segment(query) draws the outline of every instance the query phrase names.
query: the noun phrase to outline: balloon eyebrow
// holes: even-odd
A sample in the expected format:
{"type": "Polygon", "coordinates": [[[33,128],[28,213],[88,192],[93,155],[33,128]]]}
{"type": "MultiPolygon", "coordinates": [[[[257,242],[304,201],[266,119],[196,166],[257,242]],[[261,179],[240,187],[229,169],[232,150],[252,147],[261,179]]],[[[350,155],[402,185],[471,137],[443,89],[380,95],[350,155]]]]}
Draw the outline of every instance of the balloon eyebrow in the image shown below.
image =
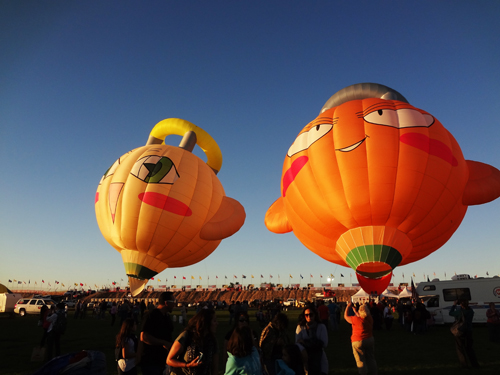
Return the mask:
{"type": "Polygon", "coordinates": [[[396,110],[396,106],[394,104],[386,102],[380,102],[382,103],[377,103],[370,106],[363,110],[363,112],[357,112],[364,114],[360,117],[363,117],[370,113],[375,111],[378,110],[388,109],[391,110],[396,110]]]}
{"type": "MultiPolygon", "coordinates": [[[[325,124],[331,124],[333,120],[332,117],[326,116],[321,116],[323,117],[319,117],[314,120],[309,124],[311,128],[318,125],[325,124]]],[[[338,119],[338,118],[339,117],[335,118],[338,119]]]]}
{"type": "Polygon", "coordinates": [[[324,123],[325,121],[329,121],[333,118],[330,116],[320,116],[322,117],[318,117],[312,122],[322,122],[324,123]]]}

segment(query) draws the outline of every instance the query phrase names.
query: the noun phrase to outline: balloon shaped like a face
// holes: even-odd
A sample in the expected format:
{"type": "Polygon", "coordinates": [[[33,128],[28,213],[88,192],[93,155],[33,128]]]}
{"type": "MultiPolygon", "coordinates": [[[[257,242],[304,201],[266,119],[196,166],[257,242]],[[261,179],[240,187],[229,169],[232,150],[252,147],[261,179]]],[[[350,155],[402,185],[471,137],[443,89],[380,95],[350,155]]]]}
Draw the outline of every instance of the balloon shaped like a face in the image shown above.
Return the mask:
{"type": "Polygon", "coordinates": [[[346,101],[326,109],[302,130],[288,151],[283,167],[280,198],[267,211],[265,222],[269,230],[280,234],[292,231],[306,247],[328,261],[353,268],[358,274],[371,280],[389,275],[395,267],[419,260],[441,247],[460,225],[469,204],[484,203],[500,195],[500,172],[494,168],[481,163],[466,161],[456,140],[434,116],[411,105],[402,96],[397,100],[368,97],[346,101]],[[484,197],[468,185],[470,169],[488,168],[489,179],[496,186],[484,197]]]}
{"type": "Polygon", "coordinates": [[[121,254],[132,289],[139,291],[147,280],[167,268],[187,266],[201,261],[213,252],[222,239],[234,234],[243,224],[245,217],[243,207],[235,200],[225,196],[224,190],[213,169],[198,157],[186,149],[162,144],[150,144],[133,150],[122,156],[109,168],[102,178],[96,193],[95,206],[98,225],[105,239],[121,254]]]}

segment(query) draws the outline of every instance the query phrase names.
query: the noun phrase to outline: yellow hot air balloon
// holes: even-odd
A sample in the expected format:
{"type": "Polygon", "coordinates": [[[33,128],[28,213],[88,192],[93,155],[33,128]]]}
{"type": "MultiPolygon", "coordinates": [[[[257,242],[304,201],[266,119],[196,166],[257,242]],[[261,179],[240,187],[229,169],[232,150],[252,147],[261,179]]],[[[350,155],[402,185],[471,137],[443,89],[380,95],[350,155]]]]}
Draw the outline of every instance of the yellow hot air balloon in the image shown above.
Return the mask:
{"type": "Polygon", "coordinates": [[[98,186],[95,199],[96,218],[104,238],[121,253],[133,296],[139,293],[150,278],[167,268],[187,266],[199,262],[211,254],[223,239],[236,233],[245,221],[245,210],[239,202],[226,196],[223,187],[216,175],[223,163],[219,147],[209,134],[202,129],[187,121],[179,119],[167,119],[158,123],[153,129],[146,145],[135,149],[122,156],[106,171],[98,186]],[[184,136],[179,147],[164,145],[165,137],[172,134],[184,136]],[[191,152],[197,143],[207,156],[206,163],[191,152]]]}

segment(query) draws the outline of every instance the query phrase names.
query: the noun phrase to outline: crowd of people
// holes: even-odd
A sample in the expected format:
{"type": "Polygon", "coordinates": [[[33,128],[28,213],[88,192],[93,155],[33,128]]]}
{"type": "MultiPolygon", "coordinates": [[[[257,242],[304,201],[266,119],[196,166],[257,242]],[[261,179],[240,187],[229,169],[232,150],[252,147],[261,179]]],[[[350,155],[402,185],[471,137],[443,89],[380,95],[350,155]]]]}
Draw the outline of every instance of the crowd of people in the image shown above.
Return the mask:
{"type": "MultiPolygon", "coordinates": [[[[251,329],[247,303],[232,303],[228,308],[231,327],[225,334],[221,349],[216,337],[218,323],[213,304],[204,305],[191,319],[187,320],[187,306],[182,304],[178,322],[183,325],[183,330],[177,338],[173,337],[175,316],[171,313],[176,304],[172,292],[164,292],[159,296],[157,305],[125,301],[120,304],[97,303],[94,315],[99,320],[110,314],[112,326],[119,317],[121,327],[116,339],[115,353],[118,374],[136,375],[140,366],[143,375],[215,375],[219,373],[219,365],[223,364],[221,371],[228,375],[325,375],[329,373],[329,365],[326,353],[328,345],[328,330],[335,332],[339,327],[341,315],[352,327],[351,344],[355,364],[360,374],[378,374],[373,331],[384,329],[390,332],[395,322],[412,334],[425,334],[432,323],[432,318],[423,303],[417,300],[412,303],[390,302],[384,298],[378,302],[371,300],[366,303],[337,303],[333,300],[326,304],[321,300],[306,305],[299,317],[294,337],[290,337],[288,315],[280,310],[279,304],[270,304],[266,309],[258,308],[255,315],[261,329],[260,333],[251,329]]],[[[459,364],[463,367],[480,367],[473,348],[472,331],[472,321],[474,312],[465,301],[457,301],[450,312],[462,326],[463,334],[454,337],[459,364]]],[[[59,323],[66,320],[66,311],[63,303],[49,309],[45,307],[40,314],[40,324],[44,330],[40,346],[47,347],[47,360],[60,354],[60,339],[64,330],[59,323]]],[[[487,312],[489,336],[491,341],[500,343],[500,314],[493,303],[487,312]]],[[[82,304],[75,312],[74,318],[85,318],[85,310],[82,304]]]]}
{"type": "Polygon", "coordinates": [[[265,312],[258,308],[256,315],[258,320],[265,323],[260,334],[251,329],[249,322],[248,307],[245,303],[235,303],[229,306],[231,329],[225,334],[222,348],[219,347],[216,337],[218,323],[214,308],[207,305],[200,309],[187,323],[181,334],[174,340],[173,333],[174,327],[171,313],[175,305],[175,301],[172,292],[165,292],[160,295],[156,308],[145,315],[140,335],[137,339],[131,332],[135,324],[134,319],[125,319],[116,341],[119,374],[133,375],[137,373],[137,366],[141,367],[142,374],[147,375],[213,375],[218,374],[220,362],[224,364],[224,375],[326,375],[329,371],[328,360],[325,350],[328,345],[328,336],[327,325],[333,330],[338,329],[341,307],[332,301],[327,307],[321,300],[317,305],[312,303],[307,305],[300,316],[295,332],[295,337],[290,337],[288,333],[289,320],[287,315],[273,305],[265,312]]]}

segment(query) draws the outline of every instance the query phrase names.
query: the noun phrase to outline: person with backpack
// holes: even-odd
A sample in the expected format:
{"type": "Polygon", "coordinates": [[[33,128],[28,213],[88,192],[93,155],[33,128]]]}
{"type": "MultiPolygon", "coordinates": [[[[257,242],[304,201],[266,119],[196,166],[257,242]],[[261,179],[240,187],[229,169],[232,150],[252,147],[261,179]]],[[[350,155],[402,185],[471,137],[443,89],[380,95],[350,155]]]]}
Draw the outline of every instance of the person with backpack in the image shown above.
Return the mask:
{"type": "Polygon", "coordinates": [[[47,330],[48,335],[47,338],[47,360],[50,361],[54,356],[55,351],[55,356],[59,356],[61,354],[60,347],[60,341],[61,337],[65,332],[66,328],[67,320],[66,312],[64,303],[60,303],[57,305],[57,309],[53,306],[51,306],[51,310],[48,317],[46,319],[50,324],[47,330]]]}

